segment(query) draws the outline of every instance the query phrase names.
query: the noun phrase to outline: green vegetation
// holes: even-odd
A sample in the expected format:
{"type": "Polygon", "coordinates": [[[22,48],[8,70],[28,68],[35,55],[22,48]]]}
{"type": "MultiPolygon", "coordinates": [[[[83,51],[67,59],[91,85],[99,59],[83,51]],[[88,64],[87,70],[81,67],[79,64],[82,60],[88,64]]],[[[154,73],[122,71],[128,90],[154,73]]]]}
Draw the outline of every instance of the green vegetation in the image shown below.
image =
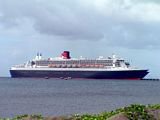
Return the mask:
{"type": "Polygon", "coordinates": [[[0,118],[0,120],[160,120],[160,104],[152,105],[146,105],[132,104],[132,105],[125,107],[117,109],[114,111],[106,112],[108,111],[97,114],[87,114],[79,115],[77,114],[68,116],[50,117],[44,117],[41,115],[19,115],[13,118],[0,118]]]}

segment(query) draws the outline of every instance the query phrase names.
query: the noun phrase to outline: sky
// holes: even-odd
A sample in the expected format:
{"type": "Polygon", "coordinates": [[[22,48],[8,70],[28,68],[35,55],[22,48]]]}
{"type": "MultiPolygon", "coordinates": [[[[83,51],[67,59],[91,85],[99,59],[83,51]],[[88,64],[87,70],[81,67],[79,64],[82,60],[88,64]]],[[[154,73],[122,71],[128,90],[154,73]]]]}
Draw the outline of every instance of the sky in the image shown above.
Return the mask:
{"type": "Polygon", "coordinates": [[[9,71],[10,67],[16,64],[20,64],[33,58],[34,58],[37,52],[41,52],[44,58],[59,56],[65,49],[71,52],[71,57],[77,57],[82,56],[90,58],[95,58],[99,56],[111,56],[113,53],[129,61],[132,66],[135,66],[140,68],[149,69],[150,72],[147,77],[160,78],[160,65],[159,61],[160,57],[160,1],[158,0],[22,0],[0,0],[0,57],[1,55],[0,63],[0,76],[10,76],[9,71]]]}

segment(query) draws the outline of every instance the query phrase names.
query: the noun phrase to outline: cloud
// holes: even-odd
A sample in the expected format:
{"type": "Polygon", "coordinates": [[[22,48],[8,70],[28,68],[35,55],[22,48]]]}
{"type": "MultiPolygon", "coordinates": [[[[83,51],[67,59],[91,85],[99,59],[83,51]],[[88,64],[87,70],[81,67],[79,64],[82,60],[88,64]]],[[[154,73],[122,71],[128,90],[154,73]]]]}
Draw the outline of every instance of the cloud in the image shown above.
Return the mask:
{"type": "Polygon", "coordinates": [[[142,1],[134,0],[72,0],[68,0],[67,2],[64,0],[27,0],[19,1],[21,0],[0,0],[0,24],[5,30],[12,29],[19,31],[21,35],[25,35],[28,32],[30,36],[34,36],[33,34],[41,36],[57,36],[64,40],[68,41],[85,40],[92,42],[93,41],[106,41],[107,46],[115,46],[136,49],[150,49],[159,48],[160,42],[159,43],[160,36],[158,32],[160,29],[160,18],[159,14],[160,10],[160,5],[158,1],[154,0],[140,0],[142,1]],[[25,31],[25,33],[22,32],[25,31]]]}

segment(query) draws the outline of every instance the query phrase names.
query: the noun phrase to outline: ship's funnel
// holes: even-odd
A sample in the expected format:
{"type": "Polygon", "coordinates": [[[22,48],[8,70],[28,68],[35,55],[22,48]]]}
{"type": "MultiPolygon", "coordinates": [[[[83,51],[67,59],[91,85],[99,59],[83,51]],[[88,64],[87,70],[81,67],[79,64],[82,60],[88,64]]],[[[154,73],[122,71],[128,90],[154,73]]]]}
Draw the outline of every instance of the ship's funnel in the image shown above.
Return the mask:
{"type": "Polygon", "coordinates": [[[61,54],[62,56],[62,58],[66,59],[70,59],[70,52],[69,51],[65,51],[61,54]]]}

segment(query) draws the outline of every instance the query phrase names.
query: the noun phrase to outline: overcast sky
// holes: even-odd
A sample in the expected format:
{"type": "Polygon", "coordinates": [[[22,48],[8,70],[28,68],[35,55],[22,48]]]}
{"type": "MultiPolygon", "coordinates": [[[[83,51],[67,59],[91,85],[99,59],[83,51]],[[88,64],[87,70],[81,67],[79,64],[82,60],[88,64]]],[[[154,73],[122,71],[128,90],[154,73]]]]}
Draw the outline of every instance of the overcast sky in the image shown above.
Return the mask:
{"type": "Polygon", "coordinates": [[[150,70],[148,77],[160,77],[160,37],[160,4],[159,0],[0,0],[0,53],[1,59],[0,72],[0,76],[9,76],[9,68],[13,65],[22,63],[33,58],[37,52],[42,52],[44,57],[52,57],[59,56],[63,50],[70,50],[72,58],[81,56],[94,58],[99,55],[108,56],[114,53],[126,59],[134,66],[141,68],[145,68],[150,70]]]}

